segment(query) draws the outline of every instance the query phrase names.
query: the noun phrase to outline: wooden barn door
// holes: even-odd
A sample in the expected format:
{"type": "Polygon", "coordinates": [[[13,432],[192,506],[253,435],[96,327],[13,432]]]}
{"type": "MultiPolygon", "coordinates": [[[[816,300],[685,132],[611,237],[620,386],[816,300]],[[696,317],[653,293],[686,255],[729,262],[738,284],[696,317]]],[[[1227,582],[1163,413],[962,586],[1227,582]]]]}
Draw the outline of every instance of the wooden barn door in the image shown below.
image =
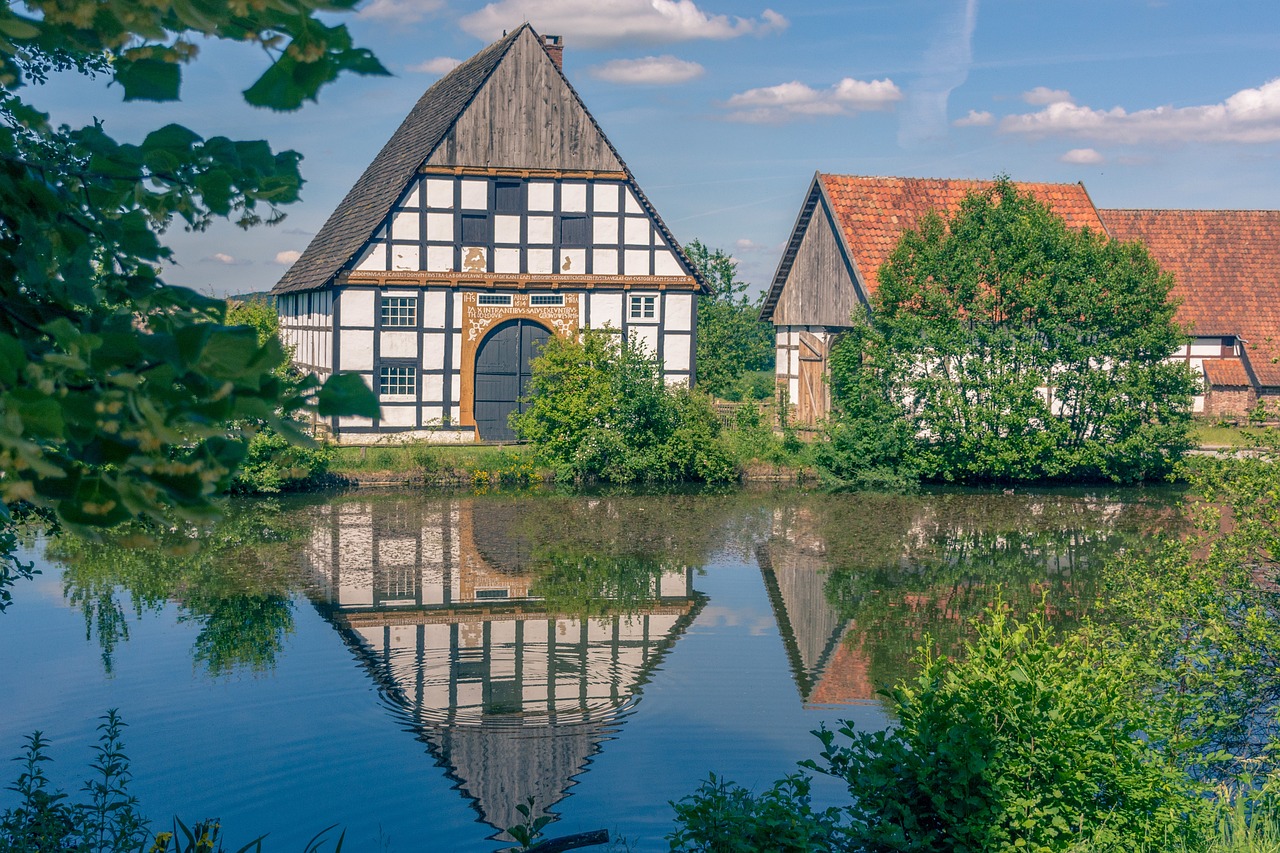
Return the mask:
{"type": "Polygon", "coordinates": [[[811,332],[801,331],[799,335],[799,392],[795,416],[798,424],[812,426],[828,415],[829,405],[827,396],[828,386],[825,378],[826,366],[826,342],[811,332]]]}
{"type": "Polygon", "coordinates": [[[530,375],[530,363],[551,335],[547,329],[530,320],[517,319],[499,325],[482,341],[476,355],[474,413],[480,439],[487,441],[511,441],[517,438],[507,422],[511,414],[524,408],[520,401],[527,394],[530,375]]]}

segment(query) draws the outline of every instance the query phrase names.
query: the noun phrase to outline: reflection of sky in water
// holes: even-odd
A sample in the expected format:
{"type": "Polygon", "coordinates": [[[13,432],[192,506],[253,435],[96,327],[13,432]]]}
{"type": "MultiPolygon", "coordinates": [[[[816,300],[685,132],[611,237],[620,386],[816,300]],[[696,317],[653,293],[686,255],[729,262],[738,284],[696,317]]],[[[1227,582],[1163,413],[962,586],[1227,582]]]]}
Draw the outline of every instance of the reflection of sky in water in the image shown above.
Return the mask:
{"type": "MultiPolygon", "coordinates": [[[[665,803],[691,792],[710,770],[758,790],[818,750],[809,730],[844,717],[874,729],[886,721],[871,691],[905,673],[911,648],[924,630],[954,642],[999,583],[1014,605],[1049,595],[1065,614],[1071,596],[1096,591],[1097,566],[1116,547],[1132,546],[1167,519],[1164,502],[1147,491],[1137,497],[944,495],[907,498],[782,494],[644,498],[323,498],[298,501],[271,525],[300,532],[302,545],[287,549],[292,590],[311,589],[317,606],[295,597],[291,625],[271,670],[239,669],[216,679],[191,658],[201,626],[189,616],[209,578],[183,577],[164,603],[139,615],[126,603],[128,637],[115,648],[113,673],[105,678],[95,633],[63,599],[59,566],[16,592],[17,604],[0,619],[0,665],[13,674],[0,701],[0,752],[17,755],[24,734],[41,727],[54,740],[55,778],[69,790],[79,788],[99,713],[116,706],[130,725],[125,735],[141,802],[161,822],[176,810],[188,821],[216,815],[239,844],[265,831],[276,849],[300,848],[323,825],[342,823],[351,849],[377,848],[381,836],[395,849],[485,849],[484,815],[500,826],[531,786],[559,817],[552,835],[603,828],[628,836],[637,850],[661,850],[671,815],[665,803]],[[572,613],[588,587],[608,592],[591,613],[572,613]],[[359,543],[340,547],[343,530],[358,533],[359,543]]],[[[817,799],[839,802],[841,786],[819,779],[817,799]]],[[[217,565],[211,594],[231,582],[232,567],[217,565]]]]}

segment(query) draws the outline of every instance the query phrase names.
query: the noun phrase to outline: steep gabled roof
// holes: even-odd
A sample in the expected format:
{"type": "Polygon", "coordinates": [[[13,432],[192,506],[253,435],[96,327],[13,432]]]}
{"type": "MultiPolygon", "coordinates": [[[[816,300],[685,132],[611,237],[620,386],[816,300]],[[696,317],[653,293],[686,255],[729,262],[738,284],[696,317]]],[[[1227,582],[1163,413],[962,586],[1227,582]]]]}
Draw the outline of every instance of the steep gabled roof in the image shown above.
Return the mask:
{"type": "MultiPolygon", "coordinates": [[[[1247,364],[1261,386],[1280,387],[1280,289],[1280,210],[1104,210],[1100,212],[1110,234],[1117,239],[1143,242],[1159,265],[1174,276],[1173,296],[1181,301],[1176,319],[1192,328],[1194,335],[1234,335],[1244,340],[1247,364]]],[[[1230,384],[1239,384],[1238,374],[1230,384]]]]}
{"type": "MultiPolygon", "coordinates": [[[[989,189],[994,182],[973,180],[851,176],[817,173],[763,306],[762,318],[768,320],[781,294],[800,244],[800,238],[819,204],[825,205],[837,222],[848,256],[846,260],[856,271],[859,287],[868,299],[878,290],[878,269],[888,258],[904,230],[916,228],[927,212],[933,210],[946,217],[953,215],[967,193],[989,189]]],[[[1064,219],[1069,227],[1104,231],[1103,223],[1082,184],[1062,184],[1015,182],[1017,189],[1030,193],[1064,219]]]]}
{"type": "MultiPolygon", "coordinates": [[[[324,287],[348,263],[381,224],[416,173],[446,140],[519,39],[527,36],[542,45],[542,39],[527,22],[450,71],[425,92],[300,256],[272,289],[273,295],[324,287]]],[[[566,86],[611,155],[610,159],[625,173],[632,190],[684,267],[691,272],[704,292],[710,291],[642,190],[620,156],[559,67],[546,58],[557,80],[566,86]]],[[[517,167],[535,164],[507,164],[517,167]]]]}
{"type": "Polygon", "coordinates": [[[272,290],[276,294],[305,290],[323,286],[359,250],[390,211],[402,191],[422,164],[449,131],[527,24],[478,53],[433,84],[423,95],[331,215],[296,262],[289,268],[272,290]]]}

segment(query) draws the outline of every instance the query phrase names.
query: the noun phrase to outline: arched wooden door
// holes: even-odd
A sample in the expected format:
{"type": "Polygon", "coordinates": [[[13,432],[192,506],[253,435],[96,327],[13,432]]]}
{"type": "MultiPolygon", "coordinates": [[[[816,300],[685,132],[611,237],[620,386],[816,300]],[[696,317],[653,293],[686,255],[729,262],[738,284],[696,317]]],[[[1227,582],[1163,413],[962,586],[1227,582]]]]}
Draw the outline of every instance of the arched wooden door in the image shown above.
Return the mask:
{"type": "Polygon", "coordinates": [[[550,331],[532,320],[516,319],[500,324],[484,338],[476,352],[474,414],[480,439],[488,441],[508,441],[517,438],[508,424],[509,415],[524,408],[520,401],[527,394],[530,375],[530,363],[550,336],[550,331]]]}

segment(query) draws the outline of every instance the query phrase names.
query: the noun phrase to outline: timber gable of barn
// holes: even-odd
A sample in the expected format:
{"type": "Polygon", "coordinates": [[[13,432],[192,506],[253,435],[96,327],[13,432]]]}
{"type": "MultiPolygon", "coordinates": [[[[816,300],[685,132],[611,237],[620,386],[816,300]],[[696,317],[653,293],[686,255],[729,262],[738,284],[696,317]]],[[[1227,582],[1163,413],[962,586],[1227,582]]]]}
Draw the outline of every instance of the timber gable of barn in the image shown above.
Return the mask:
{"type": "Polygon", "coordinates": [[[529,362],[550,335],[574,335],[579,328],[610,326],[642,342],[662,360],[667,381],[693,383],[696,296],[705,287],[673,236],[562,72],[560,39],[540,36],[526,23],[450,72],[427,91],[274,290],[280,298],[282,325],[301,367],[321,375],[335,370],[360,372],[379,396],[383,415],[375,421],[342,418],[331,425],[342,440],[377,434],[459,441],[513,438],[507,419],[527,395],[529,362]]]}

